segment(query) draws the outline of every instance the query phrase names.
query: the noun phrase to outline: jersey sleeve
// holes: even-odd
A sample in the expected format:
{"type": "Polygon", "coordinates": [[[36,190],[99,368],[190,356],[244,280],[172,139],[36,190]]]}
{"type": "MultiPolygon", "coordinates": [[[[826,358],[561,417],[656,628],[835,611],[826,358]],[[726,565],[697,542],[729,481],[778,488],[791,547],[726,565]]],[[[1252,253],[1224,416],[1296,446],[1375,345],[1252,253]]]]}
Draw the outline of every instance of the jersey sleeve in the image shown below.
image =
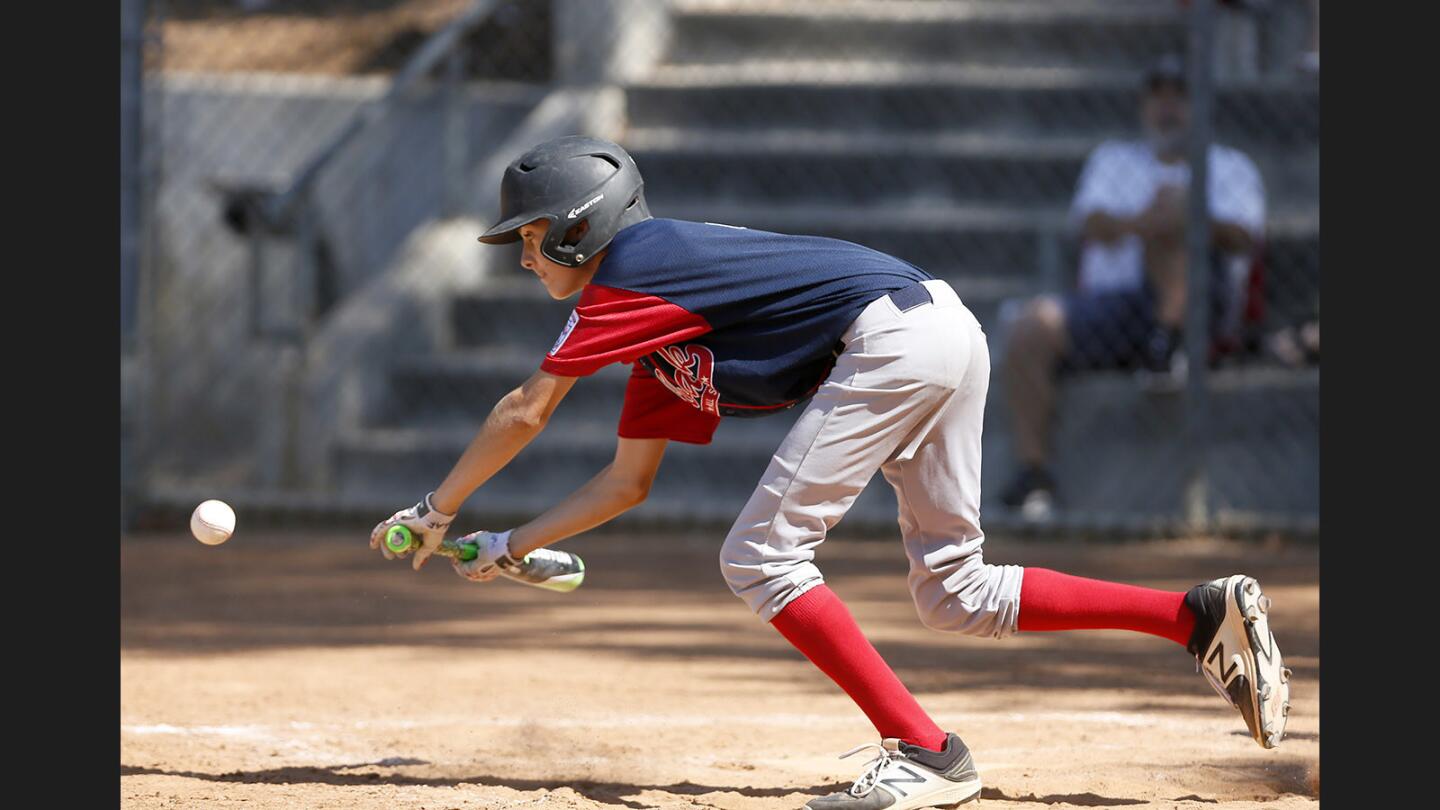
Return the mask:
{"type": "Polygon", "coordinates": [[[712,330],[704,318],[657,296],[592,284],[586,286],[564,329],[541,365],[542,370],[559,376],[584,377],[612,363],[630,362],[667,345],[695,338],[712,330]]]}
{"type": "Polygon", "coordinates": [[[628,382],[617,434],[624,439],[660,438],[696,444],[709,444],[720,421],[720,416],[704,412],[681,399],[669,390],[648,370],[635,362],[628,382]]]}

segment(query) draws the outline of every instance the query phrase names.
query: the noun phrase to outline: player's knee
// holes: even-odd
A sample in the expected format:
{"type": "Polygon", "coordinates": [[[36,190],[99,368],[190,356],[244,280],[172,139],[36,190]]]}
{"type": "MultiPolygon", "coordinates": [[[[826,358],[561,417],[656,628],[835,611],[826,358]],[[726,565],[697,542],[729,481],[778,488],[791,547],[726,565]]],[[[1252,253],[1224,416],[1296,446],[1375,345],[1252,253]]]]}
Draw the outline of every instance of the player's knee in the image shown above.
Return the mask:
{"type": "Polygon", "coordinates": [[[732,530],[722,545],[719,556],[719,565],[722,576],[733,593],[740,595],[742,590],[753,585],[757,579],[763,560],[755,552],[742,533],[732,530]]]}
{"type": "Polygon", "coordinates": [[[941,632],[950,632],[968,635],[984,635],[976,629],[982,624],[982,607],[952,594],[938,599],[923,599],[917,594],[915,600],[917,614],[922,624],[929,629],[941,632]]]}
{"type": "Polygon", "coordinates": [[[722,548],[718,558],[721,575],[732,592],[738,595],[737,590],[735,577],[734,560],[728,553],[726,547],[722,546],[722,548]]]}
{"type": "Polygon", "coordinates": [[[943,576],[938,573],[932,573],[913,583],[911,589],[918,617],[924,626],[935,631],[982,637],[1000,638],[1015,632],[1018,615],[1018,572],[1010,570],[1017,567],[981,564],[962,567],[943,576]]]}
{"type": "Polygon", "coordinates": [[[807,550],[780,550],[766,543],[765,533],[752,530],[737,529],[732,531],[723,545],[719,557],[721,573],[732,592],[749,606],[754,613],[769,621],[794,599],[824,580],[812,560],[813,554],[807,550]]]}

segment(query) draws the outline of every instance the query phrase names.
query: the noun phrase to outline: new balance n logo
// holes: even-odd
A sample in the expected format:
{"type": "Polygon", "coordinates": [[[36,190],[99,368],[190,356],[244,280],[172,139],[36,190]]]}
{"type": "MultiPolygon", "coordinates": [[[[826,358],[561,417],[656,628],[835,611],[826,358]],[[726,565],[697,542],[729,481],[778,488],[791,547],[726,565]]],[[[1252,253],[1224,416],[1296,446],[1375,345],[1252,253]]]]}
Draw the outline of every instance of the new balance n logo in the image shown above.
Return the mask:
{"type": "Polygon", "coordinates": [[[924,784],[926,780],[923,775],[903,765],[897,765],[895,769],[906,772],[910,778],[891,777],[886,779],[880,780],[880,784],[889,788],[903,797],[908,797],[908,793],[896,786],[898,783],[917,784],[924,784]]]}
{"type": "Polygon", "coordinates": [[[1222,683],[1228,683],[1238,667],[1238,662],[1232,659],[1226,659],[1223,644],[1217,643],[1213,651],[1206,661],[1207,665],[1214,665],[1217,658],[1230,661],[1230,666],[1228,670],[1222,669],[1220,671],[1219,676],[1222,683]]]}

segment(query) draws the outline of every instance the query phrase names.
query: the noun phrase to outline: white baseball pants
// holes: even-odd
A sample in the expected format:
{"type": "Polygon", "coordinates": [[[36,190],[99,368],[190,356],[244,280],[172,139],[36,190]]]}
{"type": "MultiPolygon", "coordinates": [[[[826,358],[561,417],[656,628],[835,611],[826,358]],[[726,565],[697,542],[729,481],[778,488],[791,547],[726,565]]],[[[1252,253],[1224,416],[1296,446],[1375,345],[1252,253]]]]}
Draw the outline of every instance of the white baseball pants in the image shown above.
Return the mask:
{"type": "Polygon", "coordinates": [[[932,629],[999,638],[1016,631],[1022,567],[985,564],[979,518],[982,426],[990,369],[986,338],[977,320],[944,280],[924,281],[933,301],[902,312],[888,295],[868,304],[842,337],[845,347],[830,375],[801,413],[727,537],[721,552],[721,569],[732,591],[768,622],[792,600],[824,581],[814,562],[815,551],[879,468],[897,493],[900,532],[910,564],[908,582],[921,621],[932,629]]]}

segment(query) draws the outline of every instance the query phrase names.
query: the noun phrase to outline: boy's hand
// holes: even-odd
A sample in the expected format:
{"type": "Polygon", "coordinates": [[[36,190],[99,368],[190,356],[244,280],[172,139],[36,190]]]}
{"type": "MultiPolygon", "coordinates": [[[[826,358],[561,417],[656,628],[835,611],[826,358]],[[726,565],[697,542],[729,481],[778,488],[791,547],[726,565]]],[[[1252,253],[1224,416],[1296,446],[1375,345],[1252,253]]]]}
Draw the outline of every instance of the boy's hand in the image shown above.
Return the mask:
{"type": "Polygon", "coordinates": [[[412,568],[418,571],[427,559],[441,543],[455,516],[436,511],[431,507],[433,492],[416,505],[398,512],[372,529],[370,548],[380,548],[386,559],[404,557],[408,552],[396,555],[384,546],[383,539],[389,528],[394,525],[404,525],[420,538],[421,544],[416,550],[412,568]]]}
{"type": "Polygon", "coordinates": [[[493,579],[501,573],[498,563],[503,559],[510,560],[508,542],[513,529],[498,533],[482,531],[461,537],[457,542],[476,545],[477,549],[477,557],[469,562],[461,562],[457,559],[452,559],[452,564],[457,574],[472,581],[487,582],[493,579]]]}

